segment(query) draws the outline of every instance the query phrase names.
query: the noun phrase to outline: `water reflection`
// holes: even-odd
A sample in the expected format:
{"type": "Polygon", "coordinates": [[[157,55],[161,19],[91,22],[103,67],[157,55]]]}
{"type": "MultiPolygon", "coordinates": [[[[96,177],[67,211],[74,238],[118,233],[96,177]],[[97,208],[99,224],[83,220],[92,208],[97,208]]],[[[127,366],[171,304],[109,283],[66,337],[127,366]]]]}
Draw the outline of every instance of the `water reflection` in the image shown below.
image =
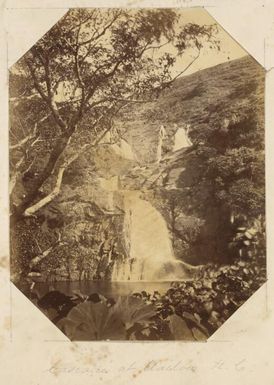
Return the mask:
{"type": "MultiPolygon", "coordinates": [[[[98,293],[107,297],[116,298],[120,296],[125,296],[137,292],[145,291],[148,293],[152,293],[157,290],[160,294],[164,294],[169,288],[172,282],[168,281],[155,281],[151,282],[145,281],[140,281],[136,282],[132,281],[115,282],[107,281],[60,281],[51,283],[41,282],[36,283],[33,290],[37,295],[39,299],[50,291],[56,290],[69,296],[76,292],[79,292],[84,295],[89,295],[92,293],[98,293]]],[[[30,294],[30,289],[26,286],[22,286],[21,289],[28,297],[30,294]]]]}

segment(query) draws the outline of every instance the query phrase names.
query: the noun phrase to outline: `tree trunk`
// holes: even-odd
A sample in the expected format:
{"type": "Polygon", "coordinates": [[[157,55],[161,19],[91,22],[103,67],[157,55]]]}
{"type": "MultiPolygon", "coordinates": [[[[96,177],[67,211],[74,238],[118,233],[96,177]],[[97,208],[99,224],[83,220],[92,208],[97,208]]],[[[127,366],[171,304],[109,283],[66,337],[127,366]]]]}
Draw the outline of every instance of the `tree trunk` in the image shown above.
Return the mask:
{"type": "MultiPolygon", "coordinates": [[[[17,207],[13,206],[13,210],[12,214],[10,218],[10,222],[11,226],[19,220],[23,218],[23,215],[25,211],[35,200],[38,194],[39,190],[47,179],[50,177],[58,160],[62,154],[66,147],[69,141],[71,134],[66,136],[59,139],[56,144],[51,153],[47,163],[43,171],[39,174],[37,178],[33,179],[31,189],[21,204],[17,207]]],[[[69,131],[72,132],[72,130],[69,131]]]]}

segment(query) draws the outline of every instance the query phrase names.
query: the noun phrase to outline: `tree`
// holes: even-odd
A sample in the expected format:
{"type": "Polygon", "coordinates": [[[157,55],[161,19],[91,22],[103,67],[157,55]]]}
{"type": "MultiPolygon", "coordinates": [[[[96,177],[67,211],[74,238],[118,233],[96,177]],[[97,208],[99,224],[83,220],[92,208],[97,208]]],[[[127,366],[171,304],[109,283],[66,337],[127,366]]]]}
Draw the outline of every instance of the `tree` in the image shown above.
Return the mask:
{"type": "Polygon", "coordinates": [[[181,56],[187,48],[195,48],[198,56],[204,41],[216,43],[213,37],[215,26],[202,26],[190,24],[181,27],[179,33],[175,34],[174,27],[179,20],[176,12],[169,10],[146,10],[132,11],[117,9],[102,10],[98,9],[75,9],[70,11],[13,66],[10,72],[10,125],[11,179],[10,186],[11,208],[11,223],[15,222],[24,217],[35,215],[38,210],[53,200],[60,192],[63,176],[66,170],[79,155],[99,143],[111,126],[113,118],[127,103],[140,103],[157,96],[161,90],[172,83],[170,71],[177,57],[167,53],[160,54],[153,60],[149,54],[168,44],[173,44],[181,56]]]}
{"type": "Polygon", "coordinates": [[[45,263],[44,259],[55,258],[59,251],[64,254],[66,246],[61,245],[65,236],[58,222],[58,231],[42,232],[40,217],[41,209],[53,202],[62,189],[63,177],[79,156],[84,155],[93,147],[97,146],[113,125],[114,118],[128,103],[145,103],[156,97],[191,65],[199,56],[203,44],[218,45],[215,35],[216,25],[203,26],[194,24],[181,25],[179,15],[172,10],[158,9],[153,10],[89,9],[72,9],[21,58],[10,70],[10,189],[11,233],[12,243],[18,242],[14,265],[21,256],[20,238],[27,238],[22,242],[26,246],[32,238],[33,247],[30,251],[24,246],[24,271],[29,272],[28,263],[45,263]],[[171,76],[171,71],[178,55],[182,55],[190,47],[194,53],[193,61],[175,75],[171,76]],[[172,45],[176,48],[176,54],[171,54],[163,51],[163,46],[172,45]],[[39,241],[39,248],[35,239],[41,232],[43,236],[39,241]],[[35,231],[29,231],[29,222],[35,231]]]}

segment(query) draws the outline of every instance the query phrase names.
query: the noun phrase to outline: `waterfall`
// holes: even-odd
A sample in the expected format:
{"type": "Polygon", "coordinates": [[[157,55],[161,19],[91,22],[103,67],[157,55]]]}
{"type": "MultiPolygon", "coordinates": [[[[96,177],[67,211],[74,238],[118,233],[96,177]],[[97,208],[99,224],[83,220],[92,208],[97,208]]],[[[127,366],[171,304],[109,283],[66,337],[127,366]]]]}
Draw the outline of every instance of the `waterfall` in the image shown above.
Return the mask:
{"type": "Polygon", "coordinates": [[[111,147],[117,155],[118,155],[125,159],[137,161],[137,158],[131,146],[127,141],[122,138],[121,138],[119,142],[111,145],[111,147]]]}
{"type": "Polygon", "coordinates": [[[113,210],[114,208],[114,192],[118,190],[119,186],[119,178],[118,176],[114,176],[110,178],[105,178],[99,177],[98,180],[100,183],[101,188],[107,193],[107,199],[105,203],[105,208],[109,210],[113,210]]]}
{"type": "Polygon", "coordinates": [[[160,128],[158,136],[158,142],[156,156],[156,162],[159,163],[161,161],[162,157],[162,151],[163,141],[166,137],[166,131],[163,125],[160,128]]]}
{"type": "Polygon", "coordinates": [[[184,279],[188,275],[184,264],[175,258],[169,234],[165,220],[159,211],[154,208],[150,202],[141,199],[139,191],[124,191],[124,207],[125,211],[124,226],[124,237],[126,246],[127,256],[126,261],[115,265],[112,276],[112,281],[123,281],[127,280],[136,281],[146,281],[169,280],[184,279]]]}
{"type": "MultiPolygon", "coordinates": [[[[173,151],[176,151],[182,148],[185,148],[191,146],[192,144],[188,136],[189,126],[190,125],[185,125],[178,128],[175,134],[174,141],[173,151]]],[[[176,127],[178,126],[176,125],[175,125],[176,127]]]]}
{"type": "Polygon", "coordinates": [[[133,150],[131,145],[123,138],[120,136],[116,128],[114,127],[105,133],[105,134],[101,139],[99,143],[103,145],[109,145],[110,147],[114,152],[116,154],[121,157],[130,160],[138,161],[135,153],[133,150]]]}

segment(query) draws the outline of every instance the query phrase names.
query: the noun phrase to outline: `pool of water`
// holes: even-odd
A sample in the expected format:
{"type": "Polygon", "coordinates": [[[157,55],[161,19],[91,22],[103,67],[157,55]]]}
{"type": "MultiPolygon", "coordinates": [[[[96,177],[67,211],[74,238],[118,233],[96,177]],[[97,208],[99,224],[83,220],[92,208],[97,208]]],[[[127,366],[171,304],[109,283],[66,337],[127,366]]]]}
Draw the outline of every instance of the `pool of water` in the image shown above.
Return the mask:
{"type": "MultiPolygon", "coordinates": [[[[50,283],[40,282],[36,283],[33,289],[40,298],[48,292],[53,290],[57,290],[67,295],[73,295],[74,292],[79,292],[85,295],[88,295],[92,293],[98,293],[103,295],[107,297],[116,298],[120,296],[128,295],[137,292],[145,291],[149,293],[153,294],[154,291],[158,291],[159,293],[163,294],[169,289],[171,285],[171,281],[156,281],[152,282],[142,281],[135,281],[137,282],[129,281],[114,282],[108,281],[62,281],[50,283]]],[[[22,291],[26,292],[27,288],[22,286],[22,291]]]]}

